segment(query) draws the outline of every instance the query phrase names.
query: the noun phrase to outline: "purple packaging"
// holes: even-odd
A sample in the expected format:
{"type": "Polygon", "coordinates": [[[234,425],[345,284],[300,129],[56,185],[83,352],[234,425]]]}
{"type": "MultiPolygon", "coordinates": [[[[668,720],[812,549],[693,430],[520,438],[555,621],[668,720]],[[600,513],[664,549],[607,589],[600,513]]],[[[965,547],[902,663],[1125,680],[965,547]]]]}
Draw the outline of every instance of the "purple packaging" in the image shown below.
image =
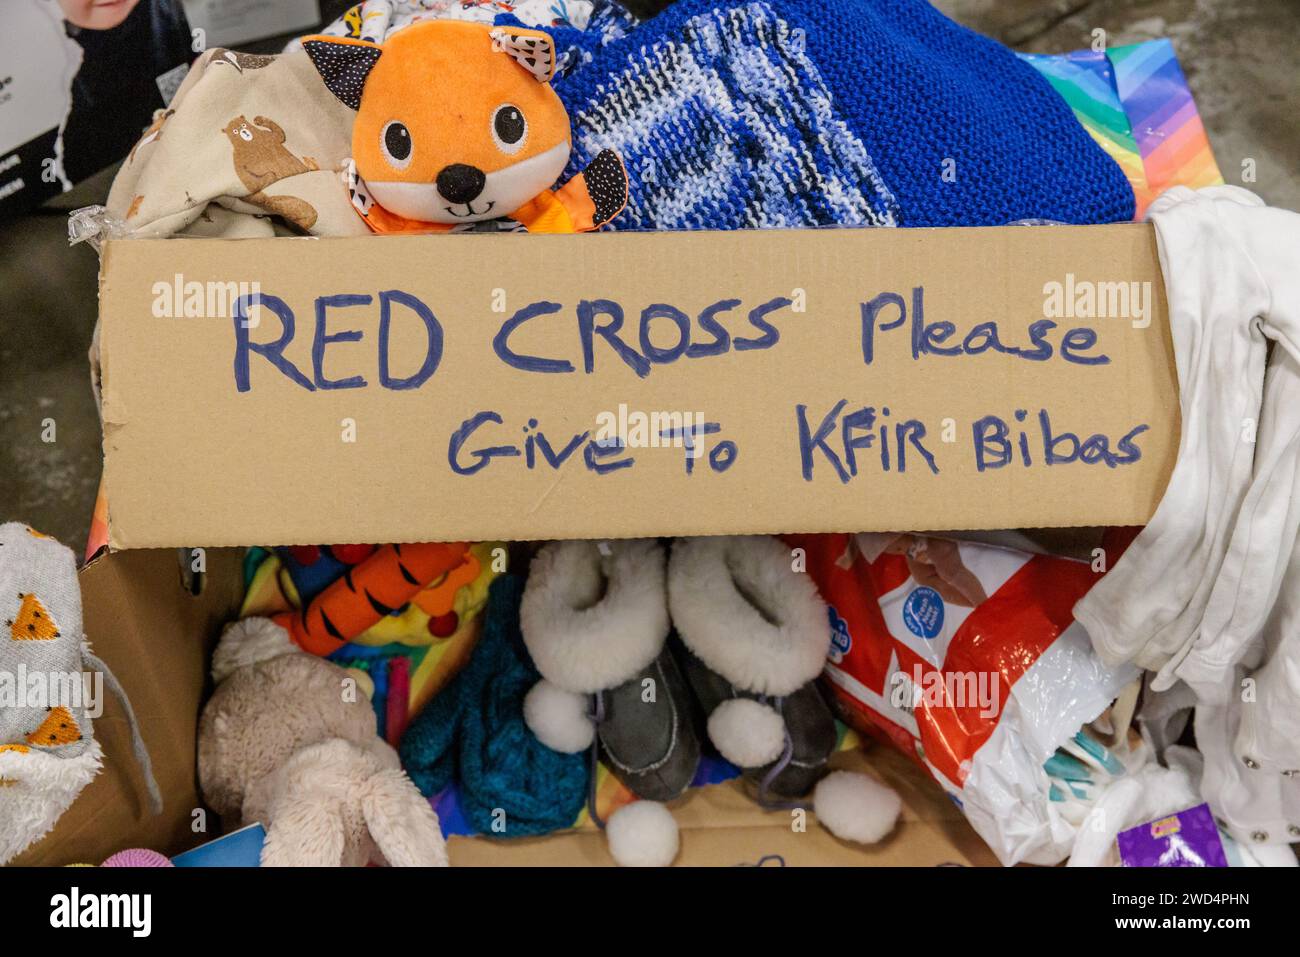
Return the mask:
{"type": "Polygon", "coordinates": [[[1208,805],[1204,803],[1175,814],[1155,820],[1121,832],[1117,839],[1122,865],[1129,867],[1227,867],[1228,863],[1217,826],[1208,805]]]}

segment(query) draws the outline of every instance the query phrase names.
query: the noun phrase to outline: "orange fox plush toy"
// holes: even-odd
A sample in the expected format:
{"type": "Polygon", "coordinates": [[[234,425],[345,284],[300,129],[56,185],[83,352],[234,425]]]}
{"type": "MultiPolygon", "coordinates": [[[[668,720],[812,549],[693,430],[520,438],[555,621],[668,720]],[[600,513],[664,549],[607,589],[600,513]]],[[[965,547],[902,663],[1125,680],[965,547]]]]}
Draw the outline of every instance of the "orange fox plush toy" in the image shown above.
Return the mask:
{"type": "Polygon", "coordinates": [[[330,92],[358,113],[353,130],[353,156],[349,179],[353,203],[374,231],[386,233],[516,229],[547,233],[583,232],[595,229],[615,218],[627,204],[628,182],[622,161],[611,151],[601,152],[584,172],[552,192],[571,155],[571,131],[569,117],[550,84],[558,62],[552,37],[539,30],[438,19],[408,27],[380,46],[366,41],[320,36],[305,38],[303,44],[330,92]]]}

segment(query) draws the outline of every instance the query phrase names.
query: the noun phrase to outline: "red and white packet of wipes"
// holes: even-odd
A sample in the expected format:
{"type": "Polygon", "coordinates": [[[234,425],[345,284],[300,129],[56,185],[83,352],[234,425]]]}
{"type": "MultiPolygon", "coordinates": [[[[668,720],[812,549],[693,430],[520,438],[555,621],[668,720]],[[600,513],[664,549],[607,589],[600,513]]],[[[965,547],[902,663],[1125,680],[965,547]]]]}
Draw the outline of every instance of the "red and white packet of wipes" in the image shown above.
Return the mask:
{"type": "Polygon", "coordinates": [[[923,766],[957,803],[1004,863],[1055,863],[1068,855],[1075,829],[1048,800],[1051,784],[1042,766],[1055,750],[1103,712],[1136,673],[1130,667],[1110,668],[1101,662],[1071,611],[1131,542],[1132,530],[1114,530],[1103,543],[1099,561],[1088,562],[973,543],[913,535],[857,536],[844,534],[787,536],[786,542],[802,550],[806,566],[828,605],[833,644],[824,674],[837,708],[848,723],[898,748],[923,766]]]}

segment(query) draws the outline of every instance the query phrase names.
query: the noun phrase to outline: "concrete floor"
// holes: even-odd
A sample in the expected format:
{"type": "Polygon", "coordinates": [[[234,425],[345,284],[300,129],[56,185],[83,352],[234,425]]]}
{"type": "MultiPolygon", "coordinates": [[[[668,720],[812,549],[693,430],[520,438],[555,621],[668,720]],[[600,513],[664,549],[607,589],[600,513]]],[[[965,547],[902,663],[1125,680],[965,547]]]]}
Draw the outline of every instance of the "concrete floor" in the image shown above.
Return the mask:
{"type": "MultiPolygon", "coordinates": [[[[0,520],[20,519],[58,537],[80,552],[85,540],[100,473],[100,429],[87,375],[86,354],[96,314],[96,257],[88,247],[66,247],[66,211],[104,199],[111,173],[84,184],[37,212],[0,225],[0,466],[0,520]],[[52,420],[54,442],[44,441],[52,420]]],[[[1300,0],[938,0],[937,5],[953,18],[1019,49],[1035,52],[1061,52],[1089,46],[1094,29],[1104,29],[1111,46],[1165,35],[1173,41],[1194,93],[1220,166],[1229,182],[1239,182],[1243,159],[1254,159],[1258,178],[1251,187],[1272,204],[1300,210],[1300,83],[1295,52],[1300,42],[1300,0]]],[[[630,4],[645,12],[667,5],[657,0],[635,0],[630,4]]],[[[341,4],[327,0],[327,9],[341,4]]]]}

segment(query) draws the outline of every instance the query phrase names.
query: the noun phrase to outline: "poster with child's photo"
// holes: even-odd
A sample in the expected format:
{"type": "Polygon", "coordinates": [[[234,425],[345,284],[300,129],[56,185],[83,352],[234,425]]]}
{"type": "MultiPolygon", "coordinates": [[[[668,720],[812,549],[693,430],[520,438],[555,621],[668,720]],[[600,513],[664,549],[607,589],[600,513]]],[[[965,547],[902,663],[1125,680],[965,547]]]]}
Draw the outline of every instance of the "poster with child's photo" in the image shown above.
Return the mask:
{"type": "Polygon", "coordinates": [[[0,218],[35,205],[123,158],[177,88],[194,54],[191,34],[180,0],[5,0],[4,28],[0,32],[0,218]]]}

